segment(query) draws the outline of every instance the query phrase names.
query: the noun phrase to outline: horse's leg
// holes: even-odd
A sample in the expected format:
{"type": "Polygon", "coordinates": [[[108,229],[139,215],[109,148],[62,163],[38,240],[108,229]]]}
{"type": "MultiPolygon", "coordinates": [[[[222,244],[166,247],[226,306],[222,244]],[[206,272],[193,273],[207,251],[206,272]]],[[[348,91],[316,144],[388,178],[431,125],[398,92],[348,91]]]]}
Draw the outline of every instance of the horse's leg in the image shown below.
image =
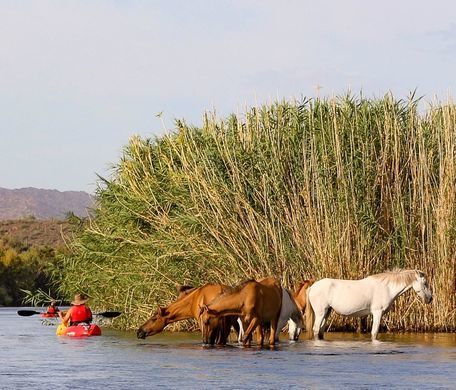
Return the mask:
{"type": "Polygon", "coordinates": [[[264,329],[262,325],[263,324],[258,325],[255,331],[257,343],[258,345],[262,346],[264,342],[264,329]]]}
{"type": "Polygon", "coordinates": [[[323,313],[317,312],[315,312],[315,318],[313,327],[313,331],[314,339],[320,338],[320,331],[324,317],[324,311],[323,313]]]}
{"type": "Polygon", "coordinates": [[[323,339],[326,321],[331,311],[331,307],[327,307],[322,310],[315,311],[315,320],[313,330],[314,334],[314,338],[323,339]]]}
{"type": "Polygon", "coordinates": [[[358,320],[357,333],[365,333],[367,329],[367,316],[363,316],[365,317],[359,317],[358,320]]]}
{"type": "Polygon", "coordinates": [[[244,326],[243,322],[240,317],[238,317],[237,322],[239,325],[238,339],[238,343],[242,343],[243,338],[244,334],[244,326]]]}
{"type": "Polygon", "coordinates": [[[219,330],[217,327],[216,329],[210,330],[209,345],[213,346],[216,342],[219,334],[219,330]]]}
{"type": "Polygon", "coordinates": [[[252,338],[253,338],[251,333],[248,337],[243,340],[241,340],[241,342],[242,344],[247,346],[249,347],[251,346],[252,338]]]}
{"type": "Polygon", "coordinates": [[[325,312],[321,326],[320,331],[319,338],[322,339],[323,339],[323,333],[325,332],[326,328],[326,322],[328,318],[332,311],[332,308],[330,307],[328,307],[325,312]]]}
{"type": "Polygon", "coordinates": [[[380,321],[383,313],[381,310],[377,310],[372,313],[373,319],[372,328],[371,333],[372,341],[375,341],[377,337],[380,324],[380,321]]]}
{"type": "Polygon", "coordinates": [[[258,317],[253,317],[250,322],[245,332],[243,342],[244,346],[248,342],[251,335],[259,323],[259,321],[258,317]]]}
{"type": "Polygon", "coordinates": [[[279,330],[280,333],[281,328],[278,327],[278,319],[276,318],[272,320],[271,321],[270,328],[269,345],[271,346],[275,345],[276,337],[275,339],[276,334],[276,330],[279,330]]]}
{"type": "Polygon", "coordinates": [[[231,331],[231,327],[232,317],[228,316],[222,318],[219,325],[218,338],[217,336],[216,343],[218,345],[222,345],[222,346],[226,345],[229,335],[231,331]]]}

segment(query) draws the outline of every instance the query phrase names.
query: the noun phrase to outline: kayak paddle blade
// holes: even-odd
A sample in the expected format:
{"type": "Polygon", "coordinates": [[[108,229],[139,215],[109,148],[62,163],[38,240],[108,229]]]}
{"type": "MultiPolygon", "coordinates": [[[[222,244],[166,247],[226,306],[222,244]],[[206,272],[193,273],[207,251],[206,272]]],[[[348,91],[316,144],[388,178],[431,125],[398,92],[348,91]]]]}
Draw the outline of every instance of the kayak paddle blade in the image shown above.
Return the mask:
{"type": "Polygon", "coordinates": [[[118,317],[121,313],[122,312],[112,311],[108,311],[106,312],[96,313],[93,315],[99,315],[108,318],[113,318],[118,317]]]}
{"type": "Polygon", "coordinates": [[[18,310],[17,313],[20,316],[31,316],[36,314],[40,314],[42,313],[37,311],[31,310],[18,310]]]}

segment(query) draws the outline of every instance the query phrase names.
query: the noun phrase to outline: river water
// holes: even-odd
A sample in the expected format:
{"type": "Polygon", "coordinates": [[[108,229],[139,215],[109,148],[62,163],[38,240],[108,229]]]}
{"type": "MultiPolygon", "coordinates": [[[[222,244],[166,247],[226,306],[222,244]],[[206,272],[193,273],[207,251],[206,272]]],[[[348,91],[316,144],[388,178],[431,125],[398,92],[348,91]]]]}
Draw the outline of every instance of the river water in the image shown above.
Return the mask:
{"type": "Polygon", "coordinates": [[[103,336],[77,339],[55,336],[56,326],[44,325],[38,316],[20,317],[16,314],[17,308],[0,308],[0,389],[41,389],[48,388],[71,389],[149,389],[154,388],[205,389],[215,388],[230,389],[258,388],[265,389],[318,388],[326,389],[339,388],[424,388],[456,389],[456,334],[380,334],[381,343],[372,345],[368,335],[358,335],[350,333],[328,333],[326,341],[300,341],[292,344],[283,339],[279,346],[272,348],[243,348],[234,344],[223,348],[201,346],[199,333],[164,333],[139,341],[133,332],[123,332],[103,328],[103,336]]]}

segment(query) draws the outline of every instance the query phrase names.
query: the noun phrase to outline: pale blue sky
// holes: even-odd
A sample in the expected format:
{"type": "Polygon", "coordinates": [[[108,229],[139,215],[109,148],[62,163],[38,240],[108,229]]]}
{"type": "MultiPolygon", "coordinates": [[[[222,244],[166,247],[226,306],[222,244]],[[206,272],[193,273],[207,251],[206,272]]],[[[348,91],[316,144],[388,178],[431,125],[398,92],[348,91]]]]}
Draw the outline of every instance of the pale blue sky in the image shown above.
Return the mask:
{"type": "Polygon", "coordinates": [[[173,128],[173,118],[182,118],[197,125],[204,111],[214,108],[222,115],[235,111],[244,111],[244,107],[277,99],[315,96],[315,85],[321,85],[320,95],[333,95],[351,90],[369,96],[379,96],[391,90],[397,97],[406,97],[414,88],[429,101],[436,95],[443,99],[456,88],[456,2],[452,1],[271,1],[235,0],[179,1],[0,1],[0,187],[17,188],[30,186],[62,190],[94,191],[97,173],[109,177],[109,166],[119,160],[122,148],[133,134],[148,136],[164,132],[162,124],[155,114],[162,111],[168,130],[173,128]]]}

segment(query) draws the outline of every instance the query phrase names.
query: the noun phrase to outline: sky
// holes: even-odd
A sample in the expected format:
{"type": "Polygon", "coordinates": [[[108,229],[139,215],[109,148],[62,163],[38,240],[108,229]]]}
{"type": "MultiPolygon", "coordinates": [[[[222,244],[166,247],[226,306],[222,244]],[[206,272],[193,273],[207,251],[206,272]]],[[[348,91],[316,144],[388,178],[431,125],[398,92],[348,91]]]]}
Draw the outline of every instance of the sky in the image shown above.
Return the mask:
{"type": "Polygon", "coordinates": [[[80,1],[16,1],[0,0],[0,187],[12,189],[26,187],[94,192],[98,175],[109,177],[131,135],[154,137],[174,130],[174,119],[183,119],[198,126],[205,111],[215,111],[222,117],[232,112],[244,112],[246,107],[278,100],[342,94],[350,90],[373,98],[391,92],[398,97],[406,97],[414,90],[427,101],[447,99],[456,90],[456,2],[439,0],[327,1],[252,0],[80,1]]]}

